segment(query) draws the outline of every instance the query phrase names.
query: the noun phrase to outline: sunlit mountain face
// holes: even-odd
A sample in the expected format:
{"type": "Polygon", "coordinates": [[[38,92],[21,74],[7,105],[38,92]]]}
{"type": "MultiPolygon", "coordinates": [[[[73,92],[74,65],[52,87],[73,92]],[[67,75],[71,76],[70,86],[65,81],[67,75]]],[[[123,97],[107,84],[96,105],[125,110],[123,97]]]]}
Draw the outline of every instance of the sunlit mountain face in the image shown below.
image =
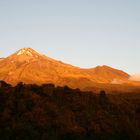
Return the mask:
{"type": "Polygon", "coordinates": [[[72,88],[79,88],[83,90],[88,90],[105,88],[113,90],[121,89],[126,90],[126,86],[140,86],[139,82],[135,82],[131,80],[130,75],[120,70],[115,69],[108,66],[102,65],[104,66],[98,66],[94,68],[87,69],[81,68],[67,64],[64,63],[53,59],[41,54],[30,48],[23,48],[11,55],[6,58],[0,59],[0,80],[4,80],[4,81],[13,85],[15,85],[20,82],[22,82],[26,84],[37,84],[52,83],[56,85],[62,86],[67,85],[72,88]],[[120,88],[116,89],[116,86],[120,88]]]}

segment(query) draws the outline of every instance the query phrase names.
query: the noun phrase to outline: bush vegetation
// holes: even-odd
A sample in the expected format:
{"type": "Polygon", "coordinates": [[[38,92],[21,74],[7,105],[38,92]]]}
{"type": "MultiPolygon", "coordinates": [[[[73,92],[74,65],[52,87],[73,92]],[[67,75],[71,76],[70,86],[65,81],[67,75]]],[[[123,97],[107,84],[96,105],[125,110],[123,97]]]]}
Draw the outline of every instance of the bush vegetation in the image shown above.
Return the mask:
{"type": "Polygon", "coordinates": [[[105,91],[101,91],[98,95],[92,92],[83,92],[78,89],[71,89],[67,86],[63,87],[56,87],[52,84],[45,84],[40,86],[34,85],[26,85],[20,82],[17,86],[13,87],[6,83],[2,81],[0,83],[0,140],[136,140],[140,139],[140,94],[106,94],[105,91]]]}

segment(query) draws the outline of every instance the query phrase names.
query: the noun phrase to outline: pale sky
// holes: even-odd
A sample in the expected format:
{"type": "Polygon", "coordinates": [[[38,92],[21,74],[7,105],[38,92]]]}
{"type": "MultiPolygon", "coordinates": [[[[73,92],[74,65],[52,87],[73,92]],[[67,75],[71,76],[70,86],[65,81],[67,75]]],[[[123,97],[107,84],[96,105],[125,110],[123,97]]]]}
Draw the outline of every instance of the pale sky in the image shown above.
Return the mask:
{"type": "Polygon", "coordinates": [[[98,65],[108,65],[115,68],[124,70],[130,74],[136,73],[140,73],[140,4],[140,0],[0,0],[0,57],[5,57],[18,50],[24,47],[30,47],[36,50],[41,53],[58,60],[74,65],[85,68],[94,67],[98,65]]]}

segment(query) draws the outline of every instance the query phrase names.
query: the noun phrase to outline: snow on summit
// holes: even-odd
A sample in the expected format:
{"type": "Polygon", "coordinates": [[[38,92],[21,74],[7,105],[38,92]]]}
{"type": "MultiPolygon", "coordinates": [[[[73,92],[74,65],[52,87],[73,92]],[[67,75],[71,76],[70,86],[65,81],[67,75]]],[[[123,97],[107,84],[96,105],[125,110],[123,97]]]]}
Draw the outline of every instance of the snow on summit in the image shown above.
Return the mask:
{"type": "Polygon", "coordinates": [[[32,51],[30,48],[24,48],[20,50],[17,52],[17,55],[24,55],[33,56],[32,51]]]}
{"type": "Polygon", "coordinates": [[[34,61],[35,59],[35,61],[40,59],[44,59],[43,55],[40,54],[31,48],[23,48],[19,50],[15,53],[9,56],[8,58],[8,60],[9,58],[12,63],[14,62],[18,62],[16,61],[20,62],[24,62],[25,60],[25,62],[34,61]]]}

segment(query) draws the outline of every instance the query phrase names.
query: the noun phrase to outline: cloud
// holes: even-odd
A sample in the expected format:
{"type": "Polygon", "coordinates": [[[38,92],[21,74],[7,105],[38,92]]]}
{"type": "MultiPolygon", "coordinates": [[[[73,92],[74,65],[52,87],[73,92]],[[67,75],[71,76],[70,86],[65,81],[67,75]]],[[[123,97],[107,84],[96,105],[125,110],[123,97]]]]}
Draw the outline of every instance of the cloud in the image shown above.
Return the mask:
{"type": "Polygon", "coordinates": [[[140,74],[135,74],[131,76],[130,79],[131,80],[136,81],[140,81],[140,74]]]}

